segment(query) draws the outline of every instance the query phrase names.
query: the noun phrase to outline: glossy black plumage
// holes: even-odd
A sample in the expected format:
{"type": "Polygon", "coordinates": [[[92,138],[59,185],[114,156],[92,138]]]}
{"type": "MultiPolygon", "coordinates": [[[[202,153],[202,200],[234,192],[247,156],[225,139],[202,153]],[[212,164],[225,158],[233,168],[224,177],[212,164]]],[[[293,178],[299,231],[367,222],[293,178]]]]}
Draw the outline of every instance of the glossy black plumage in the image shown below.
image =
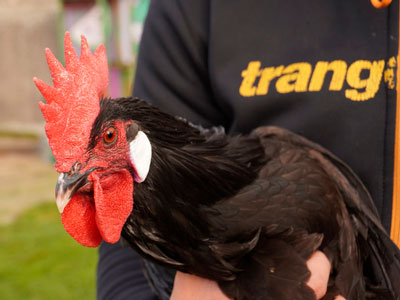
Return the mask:
{"type": "Polygon", "coordinates": [[[149,174],[145,182],[135,186],[133,211],[125,224],[122,236],[145,257],[158,263],[217,281],[228,296],[238,299],[316,299],[305,283],[310,275],[305,263],[308,257],[317,249],[322,250],[331,261],[333,269],[328,294],[324,299],[332,299],[338,291],[348,299],[399,299],[400,288],[396,283],[400,278],[399,251],[387,236],[379,222],[373,203],[367,191],[355,174],[343,163],[323,148],[293,133],[274,127],[260,127],[247,136],[226,136],[221,129],[205,130],[168,115],[137,99],[117,99],[101,102],[101,111],[90,134],[94,145],[102,125],[115,119],[132,120],[150,139],[153,149],[153,156],[149,174]]]}

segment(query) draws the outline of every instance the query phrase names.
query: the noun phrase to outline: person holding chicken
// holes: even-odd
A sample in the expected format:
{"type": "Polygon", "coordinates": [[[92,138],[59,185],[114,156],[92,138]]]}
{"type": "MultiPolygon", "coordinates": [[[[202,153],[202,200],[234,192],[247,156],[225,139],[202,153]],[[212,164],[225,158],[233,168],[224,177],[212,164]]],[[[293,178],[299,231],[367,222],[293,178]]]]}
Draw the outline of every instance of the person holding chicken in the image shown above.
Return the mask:
{"type": "MultiPolygon", "coordinates": [[[[399,122],[391,100],[394,96],[397,41],[392,37],[398,34],[398,2],[379,12],[374,7],[388,6],[391,0],[351,3],[319,4],[317,17],[310,15],[307,7],[292,3],[285,15],[279,15],[273,3],[231,3],[229,12],[223,2],[188,2],[159,0],[152,2],[143,37],[134,94],[150,101],[152,105],[135,97],[111,99],[103,95],[108,83],[108,70],[105,50],[102,45],[92,54],[83,36],[80,58],[75,53],[69,34],[65,34],[65,68],[47,48],[46,55],[54,86],[50,86],[38,79],[33,79],[47,102],[38,104],[46,120],[46,131],[59,175],[56,190],[56,200],[65,230],[83,246],[96,247],[103,241],[116,245],[102,244],[99,267],[99,298],[137,297],[138,277],[128,283],[129,288],[114,288],[121,283],[121,270],[114,258],[124,263],[123,268],[138,261],[134,254],[117,247],[120,238],[143,256],[146,275],[160,299],[169,299],[176,269],[171,299],[317,299],[399,299],[400,291],[397,281],[400,275],[399,248],[394,244],[400,240],[400,217],[396,208],[399,204],[397,185],[400,167],[397,163],[399,122]],[[330,25],[345,26],[355,21],[355,15],[368,26],[351,28],[331,45],[328,39],[335,32],[330,25]],[[279,36],[270,30],[267,36],[260,24],[279,29],[279,36]],[[239,26],[230,38],[223,38],[235,24],[239,26]],[[102,279],[102,274],[116,274],[112,281],[102,279]],[[370,194],[356,173],[360,176],[370,190],[370,194]],[[324,26],[315,26],[322,18],[324,26]],[[293,34],[296,30],[308,34],[293,34]]],[[[152,297],[148,290],[140,293],[152,297]]]]}

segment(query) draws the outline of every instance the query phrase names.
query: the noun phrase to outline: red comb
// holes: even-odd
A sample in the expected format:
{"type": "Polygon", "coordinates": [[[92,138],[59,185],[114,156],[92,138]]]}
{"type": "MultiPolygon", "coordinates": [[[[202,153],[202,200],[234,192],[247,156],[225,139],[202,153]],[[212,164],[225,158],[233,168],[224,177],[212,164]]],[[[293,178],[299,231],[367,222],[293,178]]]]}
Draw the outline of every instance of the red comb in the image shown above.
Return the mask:
{"type": "Polygon", "coordinates": [[[79,60],[73,46],[69,33],[67,32],[64,39],[65,63],[65,69],[49,49],[45,50],[48,65],[51,73],[54,87],[48,85],[39,79],[34,77],[34,82],[45,99],[47,104],[40,102],[39,105],[46,121],[45,129],[52,152],[56,160],[56,168],[58,172],[68,172],[76,161],[84,152],[88,143],[92,125],[100,110],[99,98],[108,86],[108,69],[106,52],[104,46],[100,45],[92,55],[86,39],[82,35],[81,48],[81,55],[79,60]]]}

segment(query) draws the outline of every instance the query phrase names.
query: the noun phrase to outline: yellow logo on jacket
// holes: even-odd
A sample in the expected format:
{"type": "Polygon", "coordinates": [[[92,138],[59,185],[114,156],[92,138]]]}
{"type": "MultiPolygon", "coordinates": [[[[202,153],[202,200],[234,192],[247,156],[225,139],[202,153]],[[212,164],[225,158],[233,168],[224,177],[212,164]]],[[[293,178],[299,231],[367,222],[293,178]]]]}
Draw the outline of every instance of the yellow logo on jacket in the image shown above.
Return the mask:
{"type": "Polygon", "coordinates": [[[311,64],[306,62],[300,62],[291,64],[287,66],[282,65],[278,66],[261,68],[261,61],[250,61],[246,69],[242,71],[241,75],[243,79],[238,92],[244,97],[249,97],[267,95],[270,89],[274,88],[277,92],[282,94],[294,92],[316,92],[321,91],[327,77],[328,72],[332,72],[328,88],[329,91],[342,91],[346,81],[347,85],[344,90],[345,97],[353,101],[365,101],[373,98],[378,91],[383,77],[388,88],[393,89],[395,86],[395,73],[396,61],[395,57],[391,57],[386,64],[386,71],[385,69],[385,60],[367,61],[369,60],[359,60],[355,61],[349,65],[343,60],[325,61],[318,61],[313,68],[311,64]]]}

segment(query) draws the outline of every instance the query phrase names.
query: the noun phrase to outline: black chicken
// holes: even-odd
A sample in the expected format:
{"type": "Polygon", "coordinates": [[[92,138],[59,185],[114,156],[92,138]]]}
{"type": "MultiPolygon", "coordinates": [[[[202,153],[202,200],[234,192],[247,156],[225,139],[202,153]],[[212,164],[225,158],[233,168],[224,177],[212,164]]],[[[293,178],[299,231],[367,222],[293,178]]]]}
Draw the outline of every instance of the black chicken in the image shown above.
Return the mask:
{"type": "Polygon", "coordinates": [[[77,58],[67,33],[65,42],[66,54],[66,70],[48,50],[47,56],[53,78],[54,89],[35,78],[36,83],[49,104],[40,104],[47,122],[46,129],[60,175],[57,187],[57,199],[65,229],[80,243],[87,246],[97,246],[102,239],[112,243],[118,241],[121,231],[124,239],[143,256],[159,264],[217,281],[224,292],[230,297],[240,300],[268,299],[285,300],[315,299],[314,293],[306,284],[310,274],[305,261],[318,249],[324,252],[332,263],[332,270],[328,293],[324,299],[333,299],[339,292],[349,300],[362,299],[400,299],[400,268],[399,251],[387,235],[381,225],[369,194],[356,175],[342,162],[323,148],[297,135],[277,127],[260,127],[247,136],[226,136],[221,128],[205,129],[194,126],[183,120],[169,115],[138,99],[126,98],[113,99],[99,98],[105,87],[106,62],[104,48],[99,48],[92,56],[83,38],[81,59],[77,58]]]}

